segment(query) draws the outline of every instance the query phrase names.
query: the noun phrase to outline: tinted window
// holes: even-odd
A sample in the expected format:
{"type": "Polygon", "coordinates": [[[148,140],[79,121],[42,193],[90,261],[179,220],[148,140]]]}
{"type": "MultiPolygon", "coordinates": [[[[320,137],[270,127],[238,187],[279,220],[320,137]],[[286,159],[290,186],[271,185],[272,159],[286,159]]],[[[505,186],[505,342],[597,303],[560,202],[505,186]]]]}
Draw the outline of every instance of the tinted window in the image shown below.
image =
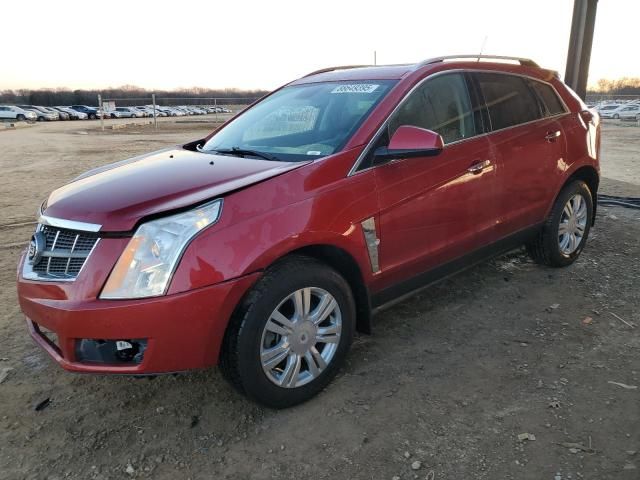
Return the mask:
{"type": "Polygon", "coordinates": [[[416,126],[438,132],[443,138],[446,144],[476,135],[473,112],[464,77],[460,74],[450,74],[437,77],[427,81],[413,92],[390,119],[388,126],[389,139],[400,125],[409,125],[416,126]]]}
{"type": "Polygon", "coordinates": [[[550,85],[532,80],[529,83],[538,96],[542,104],[544,110],[545,116],[551,116],[564,113],[565,109],[557,94],[550,85]]]}
{"type": "Polygon", "coordinates": [[[541,118],[540,108],[536,98],[524,79],[519,76],[489,73],[477,73],[476,75],[488,109],[491,122],[492,130],[497,130],[532,121],[541,118]]]}

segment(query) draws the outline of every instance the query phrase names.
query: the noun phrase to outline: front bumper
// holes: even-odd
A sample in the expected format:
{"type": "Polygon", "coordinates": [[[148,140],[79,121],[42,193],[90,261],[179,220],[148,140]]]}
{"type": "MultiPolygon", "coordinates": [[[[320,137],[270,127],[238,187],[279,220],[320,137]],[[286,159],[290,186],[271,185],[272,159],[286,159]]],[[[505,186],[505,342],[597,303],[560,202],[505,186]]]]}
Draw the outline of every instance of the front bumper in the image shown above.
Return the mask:
{"type": "Polygon", "coordinates": [[[217,363],[223,337],[229,318],[243,295],[259,277],[259,272],[211,286],[178,294],[138,300],[81,300],[59,299],[52,295],[43,295],[42,284],[18,278],[18,292],[21,309],[25,313],[31,337],[57,362],[68,371],[91,373],[148,374],[173,372],[208,367],[217,363]],[[98,340],[112,340],[145,339],[146,349],[139,363],[129,362],[107,363],[82,361],[78,357],[79,344],[83,339],[98,340]],[[55,340],[50,340],[51,333],[55,334],[55,340]]]}

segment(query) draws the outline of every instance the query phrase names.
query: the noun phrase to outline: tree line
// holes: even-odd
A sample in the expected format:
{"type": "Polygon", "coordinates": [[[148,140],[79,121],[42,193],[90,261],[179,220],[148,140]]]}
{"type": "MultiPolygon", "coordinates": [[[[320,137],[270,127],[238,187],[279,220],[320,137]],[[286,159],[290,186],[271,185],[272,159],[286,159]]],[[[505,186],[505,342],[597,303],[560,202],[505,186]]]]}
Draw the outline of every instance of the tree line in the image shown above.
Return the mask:
{"type": "Polygon", "coordinates": [[[588,93],[593,94],[631,95],[640,95],[640,77],[624,77],[616,80],[602,79],[598,80],[595,88],[590,89],[588,93]]]}
{"type": "Polygon", "coordinates": [[[94,89],[83,89],[73,90],[64,88],[54,89],[32,89],[0,90],[0,104],[21,104],[45,106],[74,105],[86,105],[97,106],[98,100],[98,93],[102,95],[103,100],[117,99],[121,102],[130,99],[130,104],[145,104],[150,103],[152,93],[154,93],[159,104],[171,104],[173,99],[194,99],[194,101],[183,101],[182,103],[194,104],[197,99],[209,99],[213,98],[242,100],[246,99],[247,101],[258,98],[269,92],[262,90],[253,90],[196,88],[169,90],[158,90],[152,91],[134,86],[125,86],[100,90],[94,89]]]}

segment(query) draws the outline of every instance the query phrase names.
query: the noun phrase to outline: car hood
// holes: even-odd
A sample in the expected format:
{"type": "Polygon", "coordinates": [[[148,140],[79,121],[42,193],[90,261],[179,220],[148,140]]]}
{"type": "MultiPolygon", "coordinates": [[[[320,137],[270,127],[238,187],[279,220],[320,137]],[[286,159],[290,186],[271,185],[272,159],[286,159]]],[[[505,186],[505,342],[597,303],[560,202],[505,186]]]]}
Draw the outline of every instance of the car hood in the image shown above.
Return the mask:
{"type": "Polygon", "coordinates": [[[248,186],[299,167],[310,162],[281,162],[195,152],[179,147],[159,151],[91,170],[51,193],[46,203],[46,208],[43,212],[46,216],[101,225],[100,231],[130,231],[144,217],[190,206],[248,186]]]}

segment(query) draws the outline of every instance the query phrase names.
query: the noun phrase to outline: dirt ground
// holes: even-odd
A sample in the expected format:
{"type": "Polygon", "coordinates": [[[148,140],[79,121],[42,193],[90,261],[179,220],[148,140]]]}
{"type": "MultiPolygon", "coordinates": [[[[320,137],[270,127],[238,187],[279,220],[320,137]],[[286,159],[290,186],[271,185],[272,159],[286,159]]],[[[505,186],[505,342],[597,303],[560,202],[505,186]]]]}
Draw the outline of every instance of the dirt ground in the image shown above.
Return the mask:
{"type": "MultiPolygon", "coordinates": [[[[158,133],[148,126],[100,133],[97,122],[60,122],[0,133],[0,234],[0,370],[11,368],[0,386],[0,479],[121,479],[125,478],[184,479],[429,479],[636,480],[640,478],[640,211],[601,207],[587,247],[577,264],[565,269],[549,269],[532,264],[521,250],[473,268],[377,315],[372,336],[358,336],[341,375],[320,395],[306,404],[282,412],[264,409],[238,396],[215,369],[153,379],[68,374],[58,367],[29,338],[15,295],[16,262],[21,249],[31,235],[32,225],[10,225],[34,220],[34,211],[49,191],[89,168],[201,136],[212,128],[211,123],[161,123],[158,133]],[[47,398],[51,403],[39,412],[34,407],[47,398]]],[[[602,193],[640,195],[640,128],[612,123],[604,126],[602,193]]]]}

